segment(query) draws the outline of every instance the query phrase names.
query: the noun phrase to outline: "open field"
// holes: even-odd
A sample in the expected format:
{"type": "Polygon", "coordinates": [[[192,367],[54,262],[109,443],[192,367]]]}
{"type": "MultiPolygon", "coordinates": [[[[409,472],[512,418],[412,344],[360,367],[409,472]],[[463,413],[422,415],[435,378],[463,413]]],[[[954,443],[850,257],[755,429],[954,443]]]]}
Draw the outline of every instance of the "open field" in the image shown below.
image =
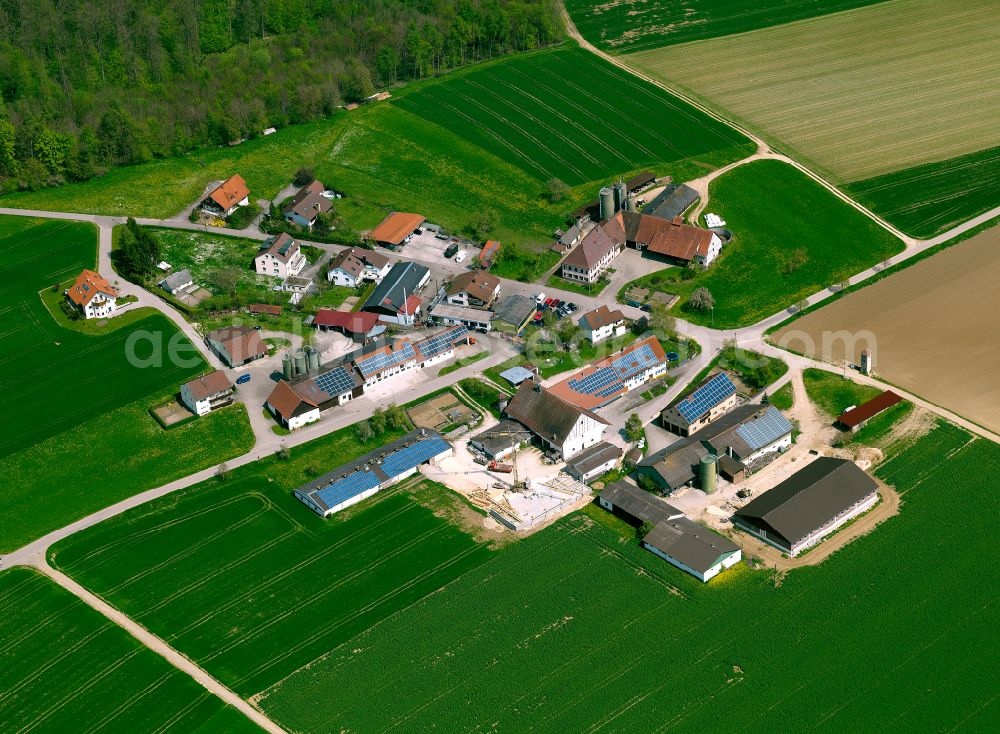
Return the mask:
{"type": "Polygon", "coordinates": [[[947,408],[994,431],[1000,431],[1000,388],[996,379],[1000,371],[1000,352],[996,347],[995,335],[1000,333],[1000,313],[996,285],[1000,280],[1000,229],[994,228],[952,247],[861,290],[848,295],[787,325],[772,336],[774,342],[833,363],[846,358],[857,364],[862,349],[870,348],[874,355],[877,375],[926,399],[947,408]]]}
{"type": "Polygon", "coordinates": [[[566,0],[565,5],[575,25],[585,39],[604,50],[615,53],[625,53],[745,32],[802,19],[838,12],[874,3],[882,0],[686,0],[682,3],[672,0],[612,0],[608,2],[593,0],[566,0]]]}
{"type": "Polygon", "coordinates": [[[445,127],[487,151],[511,161],[543,182],[555,177],[572,186],[634,172],[645,167],[689,160],[716,164],[746,156],[747,138],[650,84],[581,49],[570,48],[507,58],[502,62],[465,70],[436,83],[421,86],[394,99],[393,104],[445,127]],[[627,111],[618,100],[628,97],[627,111]]]}
{"type": "Polygon", "coordinates": [[[149,395],[68,429],[37,444],[0,458],[0,475],[18,479],[4,483],[2,494],[4,510],[0,526],[0,552],[6,552],[113,503],[247,452],[254,446],[254,438],[244,406],[237,404],[165,431],[146,410],[169,398],[176,391],[172,388],[165,393],[149,395]]]}
{"type": "Polygon", "coordinates": [[[857,406],[879,395],[882,391],[872,386],[859,384],[840,375],[813,368],[808,368],[803,371],[803,381],[809,398],[826,418],[833,421],[851,406],[857,406]]]}
{"type": "Polygon", "coordinates": [[[158,314],[137,320],[111,321],[105,333],[93,335],[61,327],[48,312],[38,292],[76,276],[85,267],[95,268],[98,234],[92,224],[0,216],[0,266],[5,274],[0,287],[0,329],[4,346],[0,360],[6,397],[0,410],[0,457],[23,449],[99,415],[185,379],[204,368],[204,361],[185,337],[166,318],[158,314]],[[166,351],[172,343],[187,362],[182,366],[167,358],[166,351]],[[134,364],[127,359],[130,338],[140,337],[133,343],[134,364]]]}
{"type": "Polygon", "coordinates": [[[938,0],[891,0],[846,12],[809,19],[729,37],[640,52],[625,57],[627,62],[678,87],[776,144],[840,185],[928,163],[941,161],[1000,145],[1000,128],[995,124],[1000,108],[994,81],[1000,71],[1000,45],[996,44],[995,29],[1000,19],[1000,6],[992,0],[969,0],[958,5],[938,0]],[[892,43],[885,42],[890,28],[892,43]]]}
{"type": "Polygon", "coordinates": [[[845,191],[861,203],[882,216],[897,227],[917,237],[928,238],[970,219],[1000,203],[1000,148],[991,148],[948,160],[926,164],[852,183],[843,187],[845,191]]]}
{"type": "Polygon", "coordinates": [[[42,575],[27,569],[14,569],[0,573],[0,644],[5,662],[0,671],[0,730],[7,732],[138,732],[173,731],[205,734],[260,731],[254,724],[112,623],[42,575]]]}
{"type": "Polygon", "coordinates": [[[233,471],[230,480],[208,482],[142,507],[59,543],[52,553],[53,562],[163,638],[242,695],[249,697],[277,682],[354,635],[439,588],[485,560],[491,551],[447,520],[441,504],[454,496],[439,485],[419,490],[431,499],[416,501],[405,491],[383,491],[372,500],[324,521],[291,496],[293,487],[371,448],[395,439],[401,432],[391,431],[361,444],[352,427],[293,450],[289,461],[274,457],[233,471]]]}
{"type": "Polygon", "coordinates": [[[899,452],[878,471],[904,494],[901,513],[815,567],[792,570],[776,588],[773,574],[740,566],[705,586],[638,548],[630,527],[619,538],[612,523],[594,523],[583,512],[513,545],[446,588],[378,625],[266,692],[259,705],[289,728],[303,732],[399,730],[672,731],[980,731],[989,729],[1000,686],[981,672],[991,664],[1000,615],[987,588],[967,581],[983,570],[982,558],[991,552],[1000,448],[943,423],[899,452]]]}
{"type": "Polygon", "coordinates": [[[646,275],[633,283],[681,296],[680,312],[676,315],[699,324],[713,325],[713,314],[685,307],[687,297],[698,287],[707,287],[715,299],[714,327],[733,328],[750,325],[903,250],[902,242],[792,166],[777,161],[763,160],[737,167],[711,182],[709,210],[721,215],[734,235],[733,241],[725,246],[719,259],[706,270],[685,281],[681,268],[669,268],[646,275]],[[800,249],[805,259],[793,270],[789,264],[800,249]]]}

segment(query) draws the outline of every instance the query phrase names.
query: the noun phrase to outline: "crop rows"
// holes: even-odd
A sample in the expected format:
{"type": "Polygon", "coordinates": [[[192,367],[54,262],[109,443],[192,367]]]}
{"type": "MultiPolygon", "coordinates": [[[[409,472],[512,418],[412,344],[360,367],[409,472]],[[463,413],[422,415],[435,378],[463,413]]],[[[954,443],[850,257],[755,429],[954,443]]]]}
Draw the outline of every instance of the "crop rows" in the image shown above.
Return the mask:
{"type": "Polygon", "coordinates": [[[326,524],[261,479],[249,479],[224,491],[208,490],[132,514],[126,521],[99,528],[59,549],[56,560],[67,571],[241,693],[249,697],[399,609],[410,604],[481,562],[489,552],[446,522],[402,495],[388,498],[346,523],[326,524]]]}
{"type": "Polygon", "coordinates": [[[0,731],[52,733],[94,731],[123,732],[186,731],[253,732],[257,728],[187,676],[141,645],[121,629],[42,576],[23,568],[0,573],[0,646],[5,662],[0,668],[0,731]]]}
{"type": "Polygon", "coordinates": [[[920,465],[924,471],[907,492],[901,513],[816,567],[794,570],[776,589],[770,574],[738,567],[705,587],[584,517],[574,516],[513,546],[443,590],[376,626],[265,693],[260,705],[288,727],[302,732],[436,728],[459,732],[489,729],[551,731],[862,730],[907,731],[948,729],[960,723],[978,730],[990,719],[989,703],[1000,694],[1000,684],[985,675],[998,639],[999,612],[968,579],[983,572],[982,560],[991,550],[1000,448],[943,425],[907,449],[892,463],[920,465]],[[941,448],[968,444],[957,453],[940,455],[941,448]]]}
{"type": "Polygon", "coordinates": [[[395,105],[436,123],[519,166],[542,181],[555,177],[573,185],[629,172],[647,166],[726,151],[747,142],[743,136],[657,88],[581,50],[573,49],[517,57],[448,78],[397,98],[395,105]]]}

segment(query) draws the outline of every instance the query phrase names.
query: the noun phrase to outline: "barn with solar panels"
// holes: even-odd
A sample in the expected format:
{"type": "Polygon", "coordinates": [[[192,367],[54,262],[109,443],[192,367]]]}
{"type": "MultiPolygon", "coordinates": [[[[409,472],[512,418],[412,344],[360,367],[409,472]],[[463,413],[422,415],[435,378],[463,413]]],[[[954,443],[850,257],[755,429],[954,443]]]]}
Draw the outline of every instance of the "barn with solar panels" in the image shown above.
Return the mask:
{"type": "Polygon", "coordinates": [[[418,367],[418,355],[409,339],[404,338],[391,342],[382,341],[366,347],[362,354],[357,357],[354,362],[355,367],[362,377],[365,386],[371,386],[402,372],[418,367]]]}
{"type": "Polygon", "coordinates": [[[665,429],[683,436],[690,436],[736,406],[738,400],[736,387],[727,373],[721,372],[707,378],[690,394],[661,412],[661,424],[665,429]]]}
{"type": "Polygon", "coordinates": [[[648,337],[600,361],[552,387],[551,391],[567,402],[585,409],[594,409],[610,403],[625,393],[665,374],[669,365],[665,352],[656,337],[648,337]]]}
{"type": "Polygon", "coordinates": [[[470,333],[466,326],[459,324],[443,330],[415,343],[414,347],[419,365],[424,368],[434,365],[455,357],[455,348],[459,345],[469,343],[470,333]]]}
{"type": "Polygon", "coordinates": [[[400,481],[417,473],[419,466],[435,462],[453,454],[453,447],[437,433],[423,429],[417,429],[397,440],[364,455],[347,464],[341,466],[294,490],[293,495],[320,516],[327,517],[355,504],[400,481]]]}

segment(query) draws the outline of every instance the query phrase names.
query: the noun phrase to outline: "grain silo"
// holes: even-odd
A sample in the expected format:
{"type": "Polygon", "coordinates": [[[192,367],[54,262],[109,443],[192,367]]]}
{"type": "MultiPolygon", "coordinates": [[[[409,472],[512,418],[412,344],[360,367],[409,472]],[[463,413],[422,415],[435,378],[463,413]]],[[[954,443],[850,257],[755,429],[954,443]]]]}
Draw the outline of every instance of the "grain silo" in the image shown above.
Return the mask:
{"type": "Polygon", "coordinates": [[[718,457],[713,454],[707,454],[700,459],[700,475],[701,489],[707,494],[713,494],[716,488],[717,476],[717,469],[718,457]]]}
{"type": "Polygon", "coordinates": [[[605,220],[611,218],[615,213],[614,193],[610,187],[603,187],[600,191],[600,219],[605,220]]]}
{"type": "Polygon", "coordinates": [[[294,371],[293,362],[291,354],[286,352],[286,353],[282,358],[282,371],[285,379],[289,381],[295,376],[294,371]]]}
{"type": "Polygon", "coordinates": [[[628,197],[628,192],[626,184],[622,181],[619,181],[613,185],[614,209],[616,213],[624,208],[628,197]]]}
{"type": "Polygon", "coordinates": [[[311,346],[306,346],[305,350],[307,357],[307,368],[310,373],[317,372],[320,367],[320,352],[311,346]]]}
{"type": "Polygon", "coordinates": [[[307,360],[305,352],[301,351],[296,351],[293,356],[294,366],[296,376],[301,376],[307,374],[307,360]]]}

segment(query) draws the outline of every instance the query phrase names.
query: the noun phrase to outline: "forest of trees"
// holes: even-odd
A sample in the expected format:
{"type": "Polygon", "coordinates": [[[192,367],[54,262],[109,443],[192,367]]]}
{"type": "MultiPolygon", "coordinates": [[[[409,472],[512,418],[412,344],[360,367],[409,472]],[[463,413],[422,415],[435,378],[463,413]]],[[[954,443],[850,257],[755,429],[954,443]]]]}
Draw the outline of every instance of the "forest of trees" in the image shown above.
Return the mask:
{"type": "Polygon", "coordinates": [[[100,175],[110,167],[180,154],[200,145],[220,144],[254,135],[268,127],[304,122],[331,114],[341,104],[362,98],[382,88],[504,53],[548,45],[558,40],[561,32],[555,0],[5,0],[0,5],[0,190],[49,186],[100,175]]]}

